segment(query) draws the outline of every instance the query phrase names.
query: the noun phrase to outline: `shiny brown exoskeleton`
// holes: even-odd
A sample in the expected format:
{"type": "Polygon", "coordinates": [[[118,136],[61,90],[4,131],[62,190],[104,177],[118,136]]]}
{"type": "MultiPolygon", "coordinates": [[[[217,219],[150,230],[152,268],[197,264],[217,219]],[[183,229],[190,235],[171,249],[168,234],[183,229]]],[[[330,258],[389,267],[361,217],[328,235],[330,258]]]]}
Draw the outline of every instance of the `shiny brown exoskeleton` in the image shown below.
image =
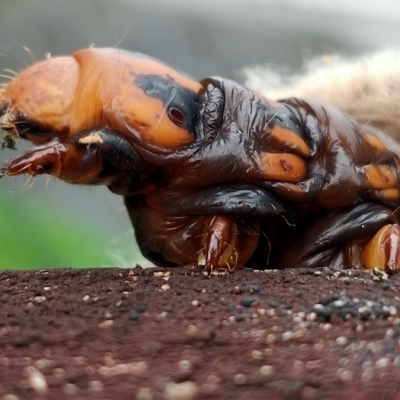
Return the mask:
{"type": "Polygon", "coordinates": [[[213,77],[197,82],[148,57],[115,49],[88,48],[67,57],[51,58],[27,68],[4,87],[0,99],[0,126],[6,133],[4,145],[13,146],[13,137],[23,137],[40,146],[8,162],[1,175],[50,174],[70,183],[85,184],[106,184],[113,192],[123,196],[142,253],[156,264],[169,265],[198,264],[206,266],[209,271],[216,267],[239,268],[245,265],[261,268],[271,267],[323,266],[395,269],[400,266],[400,233],[395,212],[400,203],[400,145],[380,133],[365,129],[340,112],[320,104],[295,98],[277,102],[265,98],[231,81],[213,77]]]}

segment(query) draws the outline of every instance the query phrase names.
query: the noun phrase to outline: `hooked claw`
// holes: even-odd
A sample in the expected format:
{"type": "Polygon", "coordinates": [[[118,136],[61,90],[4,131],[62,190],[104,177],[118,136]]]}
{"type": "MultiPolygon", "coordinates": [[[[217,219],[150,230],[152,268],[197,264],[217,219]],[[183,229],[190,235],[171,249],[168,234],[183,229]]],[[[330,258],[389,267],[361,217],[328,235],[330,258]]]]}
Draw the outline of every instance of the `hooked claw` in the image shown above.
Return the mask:
{"type": "Polygon", "coordinates": [[[245,231],[242,226],[237,224],[232,216],[226,215],[216,215],[211,221],[206,229],[203,245],[204,249],[202,256],[205,258],[199,264],[204,265],[207,270],[209,277],[215,269],[220,268],[227,269],[231,271],[242,268],[248,260],[258,244],[259,238],[258,233],[250,233],[245,231]]]}
{"type": "Polygon", "coordinates": [[[400,228],[398,224],[389,224],[386,225],[378,231],[365,247],[362,253],[361,259],[361,263],[364,269],[372,269],[376,267],[386,272],[400,269],[400,228]]]}
{"type": "Polygon", "coordinates": [[[236,244],[237,232],[235,223],[227,216],[217,215],[212,220],[209,226],[205,239],[205,265],[209,276],[212,274],[213,270],[224,264],[228,265],[229,269],[235,269],[236,260],[234,260],[234,264],[231,265],[236,249],[236,244]]]}
{"type": "Polygon", "coordinates": [[[93,162],[86,164],[82,166],[81,161],[86,150],[85,146],[79,146],[73,143],[67,142],[63,143],[59,142],[53,142],[47,145],[37,147],[13,159],[4,167],[0,171],[0,176],[8,175],[11,176],[26,174],[33,176],[44,174],[52,175],[69,182],[74,183],[87,183],[91,180],[92,176],[97,176],[102,167],[102,162],[93,156],[93,162]],[[86,174],[82,176],[80,170],[85,170],[86,174]]]}

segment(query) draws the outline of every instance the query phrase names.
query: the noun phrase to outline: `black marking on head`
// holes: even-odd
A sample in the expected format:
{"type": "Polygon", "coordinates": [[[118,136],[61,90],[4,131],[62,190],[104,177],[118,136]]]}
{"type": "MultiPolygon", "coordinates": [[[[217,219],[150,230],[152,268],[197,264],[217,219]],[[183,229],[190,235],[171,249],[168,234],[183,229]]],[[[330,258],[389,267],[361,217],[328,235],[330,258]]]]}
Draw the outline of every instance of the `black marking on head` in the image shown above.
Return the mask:
{"type": "Polygon", "coordinates": [[[150,97],[161,100],[169,117],[176,125],[180,126],[195,135],[195,129],[198,119],[198,111],[199,97],[197,93],[190,89],[180,85],[171,78],[166,78],[153,74],[147,75],[139,75],[135,77],[134,85],[142,89],[145,94],[150,97]]]}

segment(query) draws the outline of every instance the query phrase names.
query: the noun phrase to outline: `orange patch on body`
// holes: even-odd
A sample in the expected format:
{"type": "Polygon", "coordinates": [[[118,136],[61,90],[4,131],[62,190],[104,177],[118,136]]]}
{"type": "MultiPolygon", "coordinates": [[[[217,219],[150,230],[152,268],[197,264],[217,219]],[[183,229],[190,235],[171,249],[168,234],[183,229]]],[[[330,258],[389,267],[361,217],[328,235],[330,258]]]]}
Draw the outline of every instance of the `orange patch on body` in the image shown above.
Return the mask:
{"type": "Polygon", "coordinates": [[[306,157],[310,157],[310,151],[307,145],[303,139],[296,133],[289,129],[287,129],[278,125],[276,125],[268,132],[272,141],[272,145],[277,145],[276,151],[280,151],[289,150],[294,152],[299,155],[306,157]]]}
{"type": "Polygon", "coordinates": [[[297,183],[301,181],[306,177],[307,169],[307,165],[305,160],[298,156],[290,153],[269,153],[263,152],[260,157],[261,161],[261,170],[260,174],[262,179],[263,179],[293,183],[297,183]]]}
{"type": "Polygon", "coordinates": [[[370,192],[369,193],[369,197],[379,201],[390,202],[398,201],[400,198],[400,192],[399,190],[395,188],[390,188],[392,189],[374,190],[370,192]]]}
{"type": "Polygon", "coordinates": [[[365,134],[365,139],[368,144],[375,149],[380,152],[388,151],[388,150],[380,139],[373,135],[369,134],[365,134]]]}
{"type": "Polygon", "coordinates": [[[377,164],[375,165],[368,165],[363,167],[363,171],[366,177],[366,181],[365,184],[368,188],[373,189],[388,189],[395,188],[397,184],[397,178],[395,174],[392,169],[388,166],[381,164],[377,164]]]}

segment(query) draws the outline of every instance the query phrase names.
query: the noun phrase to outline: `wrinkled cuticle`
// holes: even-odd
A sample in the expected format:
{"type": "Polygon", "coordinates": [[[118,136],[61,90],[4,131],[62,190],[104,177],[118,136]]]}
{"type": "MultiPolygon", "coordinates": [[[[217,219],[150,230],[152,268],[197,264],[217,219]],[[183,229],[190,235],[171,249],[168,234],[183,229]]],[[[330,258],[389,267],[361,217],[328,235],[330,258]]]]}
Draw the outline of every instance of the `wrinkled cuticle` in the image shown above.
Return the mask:
{"type": "Polygon", "coordinates": [[[222,123],[225,98],[223,91],[213,84],[208,84],[200,94],[200,111],[199,109],[200,116],[198,124],[198,135],[203,138],[205,144],[211,143],[217,135],[222,123]],[[210,120],[214,121],[211,125],[212,129],[210,129],[210,120]],[[209,106],[214,105],[212,108],[209,106]],[[218,92],[218,95],[214,94],[218,92]]]}

